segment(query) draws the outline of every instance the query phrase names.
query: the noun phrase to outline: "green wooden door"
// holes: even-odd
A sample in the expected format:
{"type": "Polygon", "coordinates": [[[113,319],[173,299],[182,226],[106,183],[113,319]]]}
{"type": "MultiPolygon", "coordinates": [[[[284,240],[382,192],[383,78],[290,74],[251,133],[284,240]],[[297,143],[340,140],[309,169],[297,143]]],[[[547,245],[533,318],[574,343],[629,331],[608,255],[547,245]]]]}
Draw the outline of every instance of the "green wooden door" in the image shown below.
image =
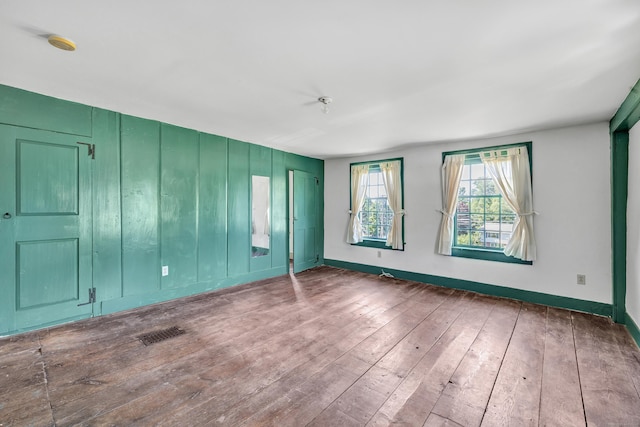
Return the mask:
{"type": "Polygon", "coordinates": [[[0,332],[18,331],[74,319],[92,316],[93,304],[78,305],[89,301],[89,291],[92,286],[91,195],[91,158],[87,155],[88,147],[77,142],[91,143],[90,138],[80,137],[52,132],[0,125],[0,180],[2,187],[0,194],[0,332]]]}
{"type": "Polygon", "coordinates": [[[294,175],[293,209],[294,219],[293,252],[294,256],[293,267],[294,274],[316,266],[319,262],[319,251],[317,247],[318,237],[317,214],[318,216],[318,183],[316,178],[309,173],[295,170],[294,175]]]}

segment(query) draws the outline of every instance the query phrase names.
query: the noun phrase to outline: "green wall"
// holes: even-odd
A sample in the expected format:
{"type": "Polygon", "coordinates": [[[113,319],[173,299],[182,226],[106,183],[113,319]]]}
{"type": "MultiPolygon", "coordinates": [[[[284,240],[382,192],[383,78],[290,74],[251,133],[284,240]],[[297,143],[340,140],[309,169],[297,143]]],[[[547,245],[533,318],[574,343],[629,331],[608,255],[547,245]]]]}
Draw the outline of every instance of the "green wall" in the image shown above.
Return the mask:
{"type": "MultiPolygon", "coordinates": [[[[96,156],[92,163],[92,280],[97,294],[92,314],[100,315],[170,299],[284,274],[288,273],[288,170],[303,170],[319,178],[319,195],[323,194],[323,161],[248,143],[48,97],[0,85],[0,123],[28,128],[48,130],[88,138],[96,145],[96,156]],[[268,256],[251,258],[251,175],[269,176],[271,180],[271,249],[268,256]],[[161,266],[169,266],[169,276],[161,276],[161,266]]],[[[319,199],[316,249],[321,255],[317,265],[323,264],[323,202],[319,199]]],[[[25,329],[7,324],[0,324],[0,335],[25,329]]],[[[2,242],[0,256],[13,256],[13,245],[2,242]]],[[[3,286],[0,297],[7,293],[3,286]]]]}

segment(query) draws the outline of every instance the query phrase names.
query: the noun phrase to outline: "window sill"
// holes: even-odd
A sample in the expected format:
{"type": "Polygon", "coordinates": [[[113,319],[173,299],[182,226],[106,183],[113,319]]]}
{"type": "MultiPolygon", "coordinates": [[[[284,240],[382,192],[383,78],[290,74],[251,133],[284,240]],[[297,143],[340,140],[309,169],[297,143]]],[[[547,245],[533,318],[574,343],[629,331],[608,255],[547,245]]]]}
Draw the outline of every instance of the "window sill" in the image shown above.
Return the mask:
{"type": "Polygon", "coordinates": [[[390,250],[394,250],[391,246],[387,246],[385,240],[369,239],[365,239],[363,242],[350,244],[353,246],[371,247],[374,248],[390,250]]]}
{"type": "Polygon", "coordinates": [[[533,261],[524,261],[510,256],[506,256],[503,252],[488,250],[457,247],[453,247],[451,256],[475,259],[517,264],[528,265],[532,265],[533,261]]]}

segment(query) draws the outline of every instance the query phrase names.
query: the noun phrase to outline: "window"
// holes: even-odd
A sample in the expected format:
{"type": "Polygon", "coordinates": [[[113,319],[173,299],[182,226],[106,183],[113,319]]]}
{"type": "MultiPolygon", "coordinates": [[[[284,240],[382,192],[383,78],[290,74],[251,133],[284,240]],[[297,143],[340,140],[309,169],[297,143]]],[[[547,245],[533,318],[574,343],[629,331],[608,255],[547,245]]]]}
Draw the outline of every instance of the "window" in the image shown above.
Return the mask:
{"type": "Polygon", "coordinates": [[[515,214],[503,199],[493,180],[486,170],[485,166],[478,157],[467,156],[463,169],[458,194],[456,214],[454,218],[454,247],[496,250],[504,250],[512,234],[515,217],[515,214]]]}
{"type": "Polygon", "coordinates": [[[348,243],[357,245],[400,250],[404,249],[403,223],[404,223],[402,170],[403,166],[403,159],[399,158],[372,162],[356,163],[350,165],[351,171],[351,205],[349,226],[347,239],[348,243]]]}
{"type": "Polygon", "coordinates": [[[530,175],[531,167],[531,142],[504,146],[462,151],[443,153],[443,160],[450,156],[449,166],[451,179],[459,186],[449,184],[449,197],[455,195],[455,202],[450,198],[449,212],[455,210],[454,214],[446,213],[445,217],[450,215],[453,223],[449,222],[449,239],[440,240],[446,246],[450,245],[450,253],[442,251],[440,253],[463,257],[515,263],[532,264],[532,261],[522,259],[535,259],[535,241],[533,237],[533,224],[530,218],[535,212],[532,211],[530,175]],[[510,243],[513,237],[517,239],[527,238],[525,246],[532,248],[532,257],[519,254],[514,256],[510,243]],[[505,194],[513,202],[516,189],[519,193],[520,199],[528,200],[519,217],[512,208],[513,204],[505,200],[505,194]],[[516,173],[528,176],[528,189],[514,188],[513,177],[516,173]],[[518,160],[509,160],[521,155],[512,155],[519,148],[525,149],[527,156],[520,157],[527,160],[526,169],[519,166],[518,160]],[[513,256],[504,255],[509,251],[513,256]],[[459,163],[456,170],[456,158],[459,163]]]}
{"type": "Polygon", "coordinates": [[[386,240],[391,227],[393,212],[389,205],[386,191],[381,170],[379,165],[369,165],[368,176],[363,206],[358,216],[362,226],[363,233],[362,238],[371,240],[386,240]]]}

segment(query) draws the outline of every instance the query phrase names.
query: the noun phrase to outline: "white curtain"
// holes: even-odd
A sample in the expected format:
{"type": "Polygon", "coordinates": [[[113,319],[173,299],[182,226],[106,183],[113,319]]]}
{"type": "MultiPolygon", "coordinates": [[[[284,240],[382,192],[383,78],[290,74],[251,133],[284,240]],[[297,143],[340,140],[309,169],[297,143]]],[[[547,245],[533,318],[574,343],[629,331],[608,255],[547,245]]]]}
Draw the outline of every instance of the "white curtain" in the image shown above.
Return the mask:
{"type": "Polygon", "coordinates": [[[387,197],[389,206],[393,212],[392,224],[387,238],[386,245],[392,247],[392,249],[403,249],[403,223],[402,219],[405,213],[402,207],[402,205],[401,161],[393,161],[380,163],[384,184],[387,193],[387,197]]]}
{"type": "Polygon", "coordinates": [[[358,216],[358,215],[362,208],[366,193],[369,165],[356,165],[351,167],[351,210],[349,211],[350,215],[347,232],[346,242],[350,244],[363,242],[363,238],[362,225],[358,216]]]}
{"type": "Polygon", "coordinates": [[[442,219],[439,236],[438,245],[438,254],[451,255],[452,246],[454,235],[454,216],[456,211],[459,187],[465,160],[465,154],[459,155],[447,155],[445,157],[441,172],[442,180],[442,208],[440,211],[442,214],[442,219]]]}
{"type": "Polygon", "coordinates": [[[480,157],[486,168],[487,172],[491,175],[505,201],[516,214],[512,235],[504,250],[505,255],[533,262],[536,258],[536,245],[534,235],[533,216],[537,212],[533,211],[531,173],[527,147],[516,147],[501,150],[481,152],[480,157]]]}

